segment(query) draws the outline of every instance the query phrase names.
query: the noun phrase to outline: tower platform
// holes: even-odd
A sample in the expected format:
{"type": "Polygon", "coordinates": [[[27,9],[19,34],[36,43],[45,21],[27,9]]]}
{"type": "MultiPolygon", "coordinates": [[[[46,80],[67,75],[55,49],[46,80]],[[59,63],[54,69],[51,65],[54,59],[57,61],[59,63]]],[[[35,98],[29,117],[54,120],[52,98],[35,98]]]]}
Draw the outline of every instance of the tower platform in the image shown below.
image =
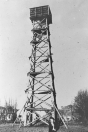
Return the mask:
{"type": "Polygon", "coordinates": [[[30,19],[31,21],[42,20],[43,18],[47,18],[48,22],[48,24],[52,24],[52,16],[51,11],[48,5],[44,6],[37,7],[31,8],[30,9],[30,19]]]}

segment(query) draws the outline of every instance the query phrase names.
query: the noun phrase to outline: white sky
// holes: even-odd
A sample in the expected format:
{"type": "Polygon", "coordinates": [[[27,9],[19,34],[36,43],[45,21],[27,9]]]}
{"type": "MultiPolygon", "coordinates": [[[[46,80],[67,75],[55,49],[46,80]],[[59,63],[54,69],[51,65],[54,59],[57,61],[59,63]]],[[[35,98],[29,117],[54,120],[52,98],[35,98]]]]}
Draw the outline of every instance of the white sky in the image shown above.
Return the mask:
{"type": "Polygon", "coordinates": [[[28,57],[30,56],[31,50],[30,44],[32,32],[31,34],[32,25],[31,27],[31,22],[29,18],[30,17],[30,13],[29,8],[45,5],[49,5],[52,13],[52,19],[53,23],[50,27],[51,37],[52,51],[54,55],[53,56],[54,63],[53,63],[55,78],[55,84],[57,95],[57,101],[58,107],[70,104],[73,100],[77,93],[79,89],[88,89],[88,0],[0,0],[0,105],[4,104],[5,100],[13,99],[15,101],[16,99],[18,103],[18,107],[22,107],[24,105],[26,98],[24,91],[27,88],[28,82],[27,72],[29,72],[29,65],[30,65],[28,57]]]}

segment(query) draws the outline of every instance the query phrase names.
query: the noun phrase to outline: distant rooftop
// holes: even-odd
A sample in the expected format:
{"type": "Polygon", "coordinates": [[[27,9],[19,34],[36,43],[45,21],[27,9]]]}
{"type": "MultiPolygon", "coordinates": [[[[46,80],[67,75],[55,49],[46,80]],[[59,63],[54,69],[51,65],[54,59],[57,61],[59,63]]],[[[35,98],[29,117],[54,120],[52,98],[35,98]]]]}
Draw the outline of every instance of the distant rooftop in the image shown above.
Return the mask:
{"type": "Polygon", "coordinates": [[[0,105],[0,109],[5,109],[5,107],[1,106],[0,105]]]}

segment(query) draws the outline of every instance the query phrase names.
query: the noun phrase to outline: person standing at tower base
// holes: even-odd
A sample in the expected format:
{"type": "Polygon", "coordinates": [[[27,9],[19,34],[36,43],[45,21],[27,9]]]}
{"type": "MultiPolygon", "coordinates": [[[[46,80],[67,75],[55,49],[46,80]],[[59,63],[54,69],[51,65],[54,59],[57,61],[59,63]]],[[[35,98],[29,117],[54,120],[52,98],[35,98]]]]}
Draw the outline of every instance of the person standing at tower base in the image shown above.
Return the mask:
{"type": "Polygon", "coordinates": [[[49,132],[56,132],[55,123],[55,119],[52,117],[50,117],[49,122],[49,132]]]}

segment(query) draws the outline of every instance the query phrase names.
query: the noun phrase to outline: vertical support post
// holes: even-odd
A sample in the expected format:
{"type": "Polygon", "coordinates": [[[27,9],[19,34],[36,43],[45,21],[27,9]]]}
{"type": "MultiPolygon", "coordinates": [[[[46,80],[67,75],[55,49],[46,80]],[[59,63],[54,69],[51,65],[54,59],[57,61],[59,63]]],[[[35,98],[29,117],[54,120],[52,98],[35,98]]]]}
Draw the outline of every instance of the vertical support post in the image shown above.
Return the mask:
{"type": "MultiPolygon", "coordinates": [[[[56,94],[54,80],[54,76],[52,63],[53,63],[51,49],[50,36],[49,26],[46,18],[46,23],[48,28],[47,32],[47,36],[49,43],[49,49],[50,63],[51,75],[52,83],[53,91],[52,89],[53,93],[54,102],[53,102],[56,107],[57,107],[56,100],[56,94]]],[[[54,109],[54,113],[55,123],[56,125],[57,119],[57,112],[55,108],[54,109]]]]}
{"type": "MultiPolygon", "coordinates": [[[[34,102],[34,84],[35,84],[35,78],[33,78],[33,85],[32,85],[31,108],[33,108],[33,105],[34,103],[33,102],[34,102]]],[[[35,59],[33,60],[34,62],[33,62],[33,72],[35,72],[35,63],[36,63],[36,45],[34,45],[34,50],[33,50],[33,58],[35,59]]],[[[30,122],[32,122],[33,119],[33,110],[31,110],[31,114],[30,114],[30,122]]],[[[34,21],[33,21],[33,28],[34,28],[34,21]]],[[[34,39],[34,36],[33,36],[33,39],[34,39]]],[[[32,126],[32,124],[30,124],[32,126]]],[[[33,35],[34,35],[34,34],[33,35]]],[[[35,41],[35,40],[34,41],[35,41]]]]}

